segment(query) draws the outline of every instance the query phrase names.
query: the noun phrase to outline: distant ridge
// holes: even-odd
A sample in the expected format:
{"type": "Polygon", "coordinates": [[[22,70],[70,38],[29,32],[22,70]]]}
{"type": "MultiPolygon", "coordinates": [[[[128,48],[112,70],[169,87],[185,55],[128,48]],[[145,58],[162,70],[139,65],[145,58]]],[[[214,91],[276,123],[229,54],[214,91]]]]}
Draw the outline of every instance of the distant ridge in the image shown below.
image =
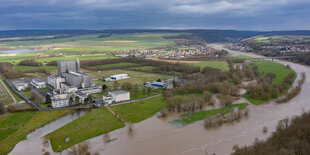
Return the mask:
{"type": "Polygon", "coordinates": [[[120,34],[137,33],[192,33],[190,34],[177,35],[173,36],[167,38],[170,39],[200,39],[210,43],[217,42],[234,42],[239,41],[243,39],[259,35],[269,36],[274,35],[310,35],[310,30],[301,30],[279,31],[250,31],[228,30],[204,29],[192,29],[184,30],[162,29],[126,29],[104,30],[75,30],[65,29],[63,30],[16,30],[0,31],[0,38],[11,37],[39,36],[48,35],[71,35],[69,36],[78,35],[90,34],[103,33],[116,33],[120,34]]]}

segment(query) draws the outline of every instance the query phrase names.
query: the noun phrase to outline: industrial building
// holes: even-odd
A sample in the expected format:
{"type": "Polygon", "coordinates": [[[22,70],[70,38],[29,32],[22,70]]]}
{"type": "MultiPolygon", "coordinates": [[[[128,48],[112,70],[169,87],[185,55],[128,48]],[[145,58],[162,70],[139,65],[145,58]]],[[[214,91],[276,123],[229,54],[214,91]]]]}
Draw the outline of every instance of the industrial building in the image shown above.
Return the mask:
{"type": "Polygon", "coordinates": [[[46,82],[38,78],[34,78],[36,79],[32,79],[30,83],[33,87],[38,89],[42,88],[46,88],[46,82]]]}
{"type": "Polygon", "coordinates": [[[110,77],[112,80],[119,80],[131,78],[127,75],[129,74],[117,74],[119,75],[114,75],[110,77]]]}
{"type": "Polygon", "coordinates": [[[28,83],[27,83],[23,81],[16,81],[14,82],[13,83],[14,87],[19,91],[25,90],[28,86],[28,83]]]}
{"type": "Polygon", "coordinates": [[[111,104],[119,102],[127,101],[130,100],[130,92],[123,90],[117,90],[113,91],[109,91],[108,94],[109,95],[103,96],[102,101],[103,99],[103,103],[107,104],[111,104]]]}
{"type": "Polygon", "coordinates": [[[74,99],[79,96],[79,100],[82,104],[84,100],[89,94],[98,93],[102,91],[102,88],[92,83],[91,80],[90,76],[84,73],[80,70],[80,63],[78,59],[77,60],[69,61],[58,61],[57,64],[58,70],[58,74],[56,75],[52,75],[48,77],[48,83],[52,88],[53,86],[53,93],[51,94],[52,106],[54,108],[69,106],[69,101],[71,97],[74,99]]]}
{"type": "Polygon", "coordinates": [[[147,87],[156,88],[154,89],[159,88],[169,89],[173,88],[173,84],[168,82],[160,82],[155,81],[151,82],[146,82],[144,86],[147,87]]]}

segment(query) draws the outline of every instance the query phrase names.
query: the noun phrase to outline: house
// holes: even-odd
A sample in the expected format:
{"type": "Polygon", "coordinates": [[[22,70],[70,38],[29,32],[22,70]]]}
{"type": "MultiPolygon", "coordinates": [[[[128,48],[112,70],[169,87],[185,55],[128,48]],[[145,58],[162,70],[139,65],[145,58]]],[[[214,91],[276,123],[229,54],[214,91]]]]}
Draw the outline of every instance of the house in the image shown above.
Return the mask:
{"type": "Polygon", "coordinates": [[[19,91],[25,90],[28,86],[28,83],[27,83],[23,81],[16,81],[14,82],[13,83],[14,87],[19,91]]]}
{"type": "Polygon", "coordinates": [[[114,91],[109,91],[108,94],[111,95],[115,102],[119,102],[126,101],[130,100],[130,92],[123,90],[118,90],[114,91]]]}
{"type": "Polygon", "coordinates": [[[38,89],[47,87],[46,86],[46,82],[38,78],[34,78],[36,79],[32,79],[30,83],[33,87],[37,88],[38,89]]]}

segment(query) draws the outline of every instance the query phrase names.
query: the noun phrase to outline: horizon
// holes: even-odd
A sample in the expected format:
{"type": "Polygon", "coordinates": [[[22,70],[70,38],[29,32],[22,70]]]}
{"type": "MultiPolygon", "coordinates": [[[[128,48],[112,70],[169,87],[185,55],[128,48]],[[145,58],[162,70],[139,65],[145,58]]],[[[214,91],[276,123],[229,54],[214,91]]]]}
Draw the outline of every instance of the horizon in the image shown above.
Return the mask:
{"type": "Polygon", "coordinates": [[[131,0],[127,1],[121,0],[66,0],[62,1],[58,0],[51,0],[45,1],[33,0],[23,1],[19,0],[9,1],[0,0],[1,4],[0,9],[0,30],[17,30],[40,29],[86,29],[90,30],[125,29],[208,29],[260,31],[293,30],[310,30],[310,25],[309,8],[310,2],[306,0],[298,0],[294,1],[282,0],[278,1],[258,0],[236,0],[232,1],[222,0],[190,0],[186,1],[174,0],[165,1],[161,0],[155,1],[131,0]]]}

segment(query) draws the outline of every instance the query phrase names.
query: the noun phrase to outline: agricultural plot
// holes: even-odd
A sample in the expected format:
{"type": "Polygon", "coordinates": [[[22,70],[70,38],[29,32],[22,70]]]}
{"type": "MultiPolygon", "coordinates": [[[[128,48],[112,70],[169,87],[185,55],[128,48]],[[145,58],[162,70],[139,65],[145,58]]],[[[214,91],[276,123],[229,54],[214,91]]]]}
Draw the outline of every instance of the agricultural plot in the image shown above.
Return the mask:
{"type": "Polygon", "coordinates": [[[11,104],[13,101],[12,97],[11,97],[5,88],[5,86],[0,83],[0,102],[6,104],[11,104]]]}
{"type": "Polygon", "coordinates": [[[144,49],[148,48],[168,46],[175,45],[174,41],[172,40],[162,38],[162,36],[172,35],[176,35],[178,33],[135,33],[133,34],[113,34],[108,37],[102,37],[104,38],[98,37],[103,34],[92,34],[82,35],[65,38],[49,39],[47,40],[42,38],[42,40],[23,41],[3,42],[3,47],[13,47],[34,48],[38,48],[44,50],[48,53],[67,52],[76,52],[81,51],[85,52],[90,51],[98,51],[102,52],[107,51],[115,51],[135,49],[144,49]]]}

